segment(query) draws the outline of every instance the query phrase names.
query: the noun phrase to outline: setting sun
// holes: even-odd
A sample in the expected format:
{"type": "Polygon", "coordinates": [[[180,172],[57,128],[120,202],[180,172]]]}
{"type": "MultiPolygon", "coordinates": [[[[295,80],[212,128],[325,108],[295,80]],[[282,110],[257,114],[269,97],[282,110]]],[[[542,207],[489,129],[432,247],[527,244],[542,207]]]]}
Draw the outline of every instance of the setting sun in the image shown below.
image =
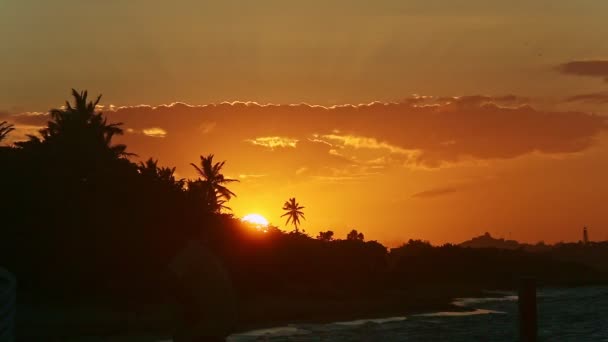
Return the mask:
{"type": "Polygon", "coordinates": [[[269,224],[268,220],[261,215],[257,214],[248,214],[242,218],[242,221],[245,222],[255,225],[257,227],[265,227],[269,224]]]}

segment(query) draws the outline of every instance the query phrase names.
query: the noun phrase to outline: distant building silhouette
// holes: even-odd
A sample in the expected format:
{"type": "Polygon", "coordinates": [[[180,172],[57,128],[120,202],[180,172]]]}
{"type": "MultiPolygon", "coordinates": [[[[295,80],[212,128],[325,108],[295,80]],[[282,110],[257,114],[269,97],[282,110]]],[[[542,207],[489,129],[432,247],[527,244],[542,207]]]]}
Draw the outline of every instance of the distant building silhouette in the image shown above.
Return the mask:
{"type": "Polygon", "coordinates": [[[461,247],[482,248],[488,248],[511,249],[516,249],[522,246],[517,241],[511,240],[506,240],[503,238],[496,238],[492,237],[490,233],[486,231],[486,233],[480,236],[471,239],[460,244],[461,247]]]}
{"type": "Polygon", "coordinates": [[[588,244],[589,241],[588,236],[588,232],[587,227],[584,227],[583,232],[583,242],[585,245],[588,244]]]}

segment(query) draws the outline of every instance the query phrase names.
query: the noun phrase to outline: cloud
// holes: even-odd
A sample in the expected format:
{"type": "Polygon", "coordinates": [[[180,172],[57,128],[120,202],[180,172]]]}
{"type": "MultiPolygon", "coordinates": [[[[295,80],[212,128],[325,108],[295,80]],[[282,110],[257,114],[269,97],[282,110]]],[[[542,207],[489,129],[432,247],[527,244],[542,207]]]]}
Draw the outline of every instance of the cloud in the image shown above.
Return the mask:
{"type": "Polygon", "coordinates": [[[364,165],[350,165],[343,168],[327,168],[324,173],[320,175],[316,175],[312,177],[313,179],[321,182],[332,183],[344,183],[359,182],[364,180],[370,177],[375,176],[380,173],[364,165]]]}
{"type": "Polygon", "coordinates": [[[205,134],[212,132],[216,125],[216,123],[214,122],[204,122],[199,125],[199,126],[202,133],[205,134]]]}
{"type": "Polygon", "coordinates": [[[603,78],[608,82],[608,60],[582,60],[580,61],[573,61],[561,64],[556,67],[558,71],[564,74],[593,77],[599,77],[603,78]]]}
{"type": "Polygon", "coordinates": [[[597,104],[608,104],[608,92],[598,92],[596,93],[580,94],[569,97],[564,100],[567,102],[577,102],[597,104]]]}
{"type": "MultiPolygon", "coordinates": [[[[416,96],[398,103],[345,104],[328,107],[303,104],[284,105],[237,102],[194,106],[180,103],[158,106],[115,107],[105,113],[111,122],[125,122],[124,127],[137,132],[162,127],[162,131],[147,131],[165,139],[153,139],[143,134],[126,134],[117,139],[143,158],[149,156],[160,158],[165,164],[174,165],[186,176],[191,169],[188,165],[202,154],[213,153],[237,166],[236,174],[265,174],[272,176],[278,173],[298,177],[366,175],[387,167],[408,167],[435,168],[465,162],[515,158],[533,153],[560,155],[584,151],[595,143],[597,136],[607,127],[604,117],[571,110],[567,112],[539,110],[525,104],[525,98],[513,95],[501,96],[476,96],[446,97],[416,96]],[[348,170],[349,174],[334,175],[332,169],[348,170]],[[295,171],[305,167],[306,171],[296,175],[295,171]]],[[[44,125],[48,119],[47,115],[20,114],[16,115],[1,114],[0,118],[22,125],[37,126],[44,125]]]]}
{"type": "Polygon", "coordinates": [[[475,95],[464,96],[448,97],[442,97],[435,99],[431,97],[424,97],[424,102],[419,102],[419,104],[439,103],[443,105],[456,102],[461,106],[480,106],[486,104],[495,104],[503,106],[517,106],[526,104],[531,100],[528,98],[510,94],[509,95],[497,96],[475,95]]]}
{"type": "Polygon", "coordinates": [[[254,145],[266,147],[272,149],[279,147],[283,148],[288,147],[295,148],[299,140],[285,137],[273,136],[271,137],[260,137],[253,139],[247,139],[246,141],[254,145]]]}
{"type": "Polygon", "coordinates": [[[151,128],[146,128],[142,130],[142,133],[147,136],[157,138],[164,138],[167,136],[167,132],[163,129],[158,127],[153,127],[151,128]]]}
{"type": "Polygon", "coordinates": [[[295,172],[296,175],[300,175],[303,174],[309,170],[306,166],[298,168],[295,172]]]}
{"type": "MultiPolygon", "coordinates": [[[[43,126],[38,126],[23,124],[17,124],[14,126],[15,130],[13,132],[9,133],[6,139],[2,143],[2,145],[11,145],[15,142],[20,141],[27,140],[28,135],[36,135],[43,126]]],[[[0,120],[1,123],[4,120],[0,119],[0,120]]]]}
{"type": "Polygon", "coordinates": [[[266,175],[260,174],[240,174],[239,177],[239,179],[244,179],[242,180],[251,179],[256,179],[264,177],[266,177],[266,175]]]}
{"type": "Polygon", "coordinates": [[[448,187],[443,187],[445,188],[440,188],[432,189],[416,193],[411,196],[411,197],[415,198],[424,199],[434,198],[438,197],[452,194],[458,191],[457,190],[456,188],[448,187]]]}
{"type": "MultiPolygon", "coordinates": [[[[385,142],[381,142],[374,138],[360,136],[348,135],[329,134],[321,136],[321,138],[326,139],[330,141],[337,142],[346,147],[352,147],[356,149],[382,149],[392,153],[396,153],[405,154],[409,152],[402,148],[390,144],[385,142]]],[[[318,135],[315,135],[314,138],[318,140],[318,135]]]]}

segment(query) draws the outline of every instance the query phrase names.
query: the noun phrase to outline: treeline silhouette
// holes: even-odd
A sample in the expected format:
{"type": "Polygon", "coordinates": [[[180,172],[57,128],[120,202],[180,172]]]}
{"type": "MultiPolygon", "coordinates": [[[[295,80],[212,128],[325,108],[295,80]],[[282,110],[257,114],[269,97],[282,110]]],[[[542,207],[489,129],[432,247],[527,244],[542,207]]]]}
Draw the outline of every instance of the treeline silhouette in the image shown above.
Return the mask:
{"type": "MultiPolygon", "coordinates": [[[[235,195],[228,187],[234,180],[225,178],[221,172],[225,162],[214,162],[214,155],[203,156],[193,166],[200,177],[192,180],[177,179],[174,168],[160,166],[157,160],[134,162],[134,156],[127,146],[113,143],[113,138],[123,133],[120,123],[108,123],[104,115],[96,110],[100,98],[88,102],[87,92],[73,91],[74,102],[50,111],[50,120],[40,133],[14,145],[0,148],[0,225],[0,265],[15,273],[24,296],[63,303],[97,301],[107,303],[142,305],[172,299],[176,288],[169,264],[189,241],[198,241],[220,259],[234,287],[242,321],[248,321],[246,312],[257,312],[246,304],[251,300],[274,297],[340,301],[372,300],[376,298],[407,298],[423,293],[458,295],[458,289],[513,288],[520,276],[535,276],[544,284],[587,284],[605,281],[604,274],[574,258],[557,258],[545,253],[531,253],[521,250],[473,249],[449,245],[434,247],[424,241],[412,240],[400,247],[390,250],[376,241],[366,241],[363,233],[353,230],[343,239],[337,239],[332,231],[323,231],[315,239],[299,230],[304,208],[292,197],[284,205],[288,219],[296,229],[289,233],[272,226],[264,233],[251,228],[229,213],[228,202],[235,195]]],[[[12,126],[4,122],[0,126],[0,140],[12,132],[12,126]]],[[[262,322],[272,315],[258,314],[251,321],[262,322]]],[[[290,318],[286,308],[282,317],[290,318]]]]}

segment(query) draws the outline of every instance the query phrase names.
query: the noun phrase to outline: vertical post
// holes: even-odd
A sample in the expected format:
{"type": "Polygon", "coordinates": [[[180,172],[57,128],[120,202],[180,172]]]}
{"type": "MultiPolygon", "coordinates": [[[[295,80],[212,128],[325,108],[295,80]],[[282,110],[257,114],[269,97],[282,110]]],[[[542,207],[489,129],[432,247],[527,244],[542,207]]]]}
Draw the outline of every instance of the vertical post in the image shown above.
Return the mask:
{"type": "Polygon", "coordinates": [[[588,232],[587,227],[584,227],[583,232],[583,241],[584,245],[588,245],[589,241],[588,236],[588,232]]]}
{"type": "Polygon", "coordinates": [[[537,309],[536,286],[536,282],[534,278],[522,278],[520,284],[518,300],[519,308],[519,322],[520,342],[537,342],[537,309]]]}

